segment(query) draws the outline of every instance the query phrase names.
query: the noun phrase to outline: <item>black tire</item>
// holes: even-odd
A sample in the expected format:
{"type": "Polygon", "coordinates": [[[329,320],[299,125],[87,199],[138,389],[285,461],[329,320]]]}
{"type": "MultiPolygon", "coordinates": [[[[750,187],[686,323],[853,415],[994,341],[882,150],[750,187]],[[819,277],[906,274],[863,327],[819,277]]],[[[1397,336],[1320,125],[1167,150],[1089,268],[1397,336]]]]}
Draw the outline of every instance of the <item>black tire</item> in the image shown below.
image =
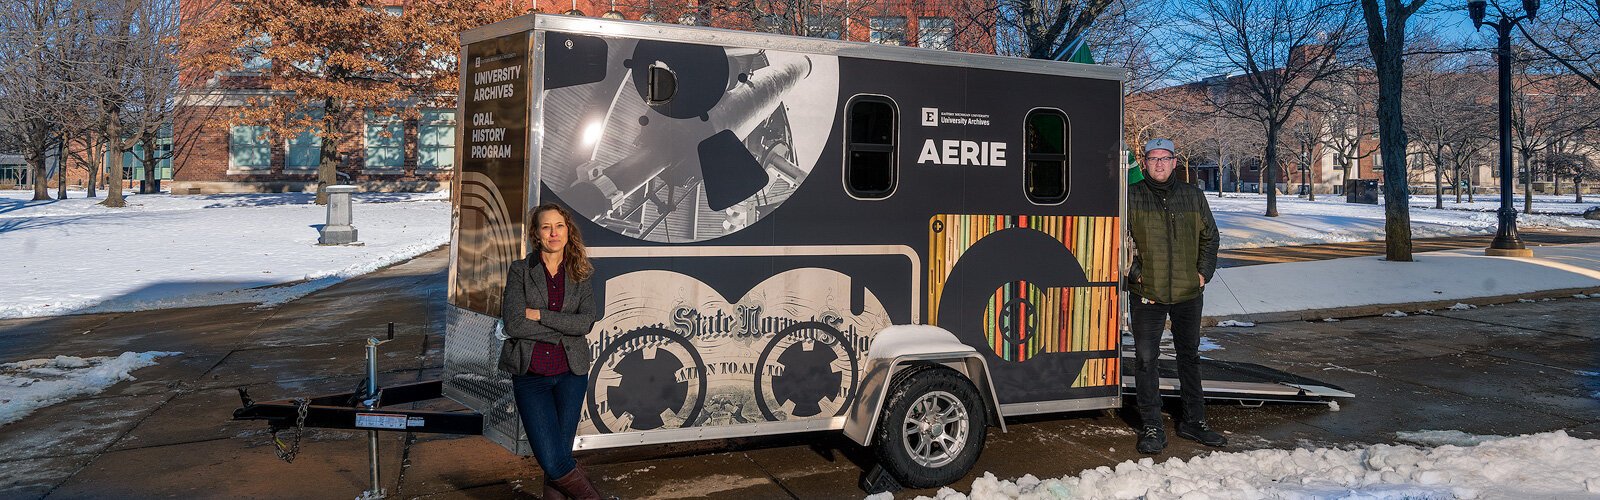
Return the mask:
{"type": "Polygon", "coordinates": [[[969,380],[954,370],[934,365],[921,365],[905,369],[894,377],[890,393],[874,434],[875,451],[882,466],[903,486],[914,488],[929,488],[950,484],[964,477],[979,456],[986,438],[988,413],[976,388],[969,380]],[[914,411],[925,416],[930,415],[929,408],[936,409],[931,415],[950,414],[948,424],[926,425],[919,430],[916,423],[908,422],[906,417],[914,411]],[[915,450],[919,444],[926,449],[915,450]],[[937,436],[929,439],[930,432],[937,436]]]}

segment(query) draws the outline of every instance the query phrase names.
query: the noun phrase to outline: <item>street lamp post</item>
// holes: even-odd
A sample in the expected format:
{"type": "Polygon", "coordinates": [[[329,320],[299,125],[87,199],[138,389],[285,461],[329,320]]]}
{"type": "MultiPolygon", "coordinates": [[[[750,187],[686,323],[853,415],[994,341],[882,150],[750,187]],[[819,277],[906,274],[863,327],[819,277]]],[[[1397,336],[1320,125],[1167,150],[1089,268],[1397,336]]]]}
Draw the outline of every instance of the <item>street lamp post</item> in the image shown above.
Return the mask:
{"type": "Polygon", "coordinates": [[[1499,132],[1500,148],[1501,206],[1498,212],[1499,231],[1485,253],[1497,256],[1532,256],[1532,251],[1527,249],[1518,235],[1516,227],[1517,213],[1512,204],[1513,176],[1511,162],[1511,62],[1510,31],[1520,21],[1534,18],[1539,7],[1539,0],[1523,0],[1524,14],[1519,16],[1510,16],[1496,5],[1499,16],[1494,22],[1485,22],[1487,0],[1469,0],[1468,9],[1476,30],[1485,25],[1495,27],[1498,37],[1497,55],[1498,67],[1499,132]]]}
{"type": "Polygon", "coordinates": [[[1302,162],[1299,166],[1301,181],[1301,188],[1302,194],[1308,197],[1309,201],[1314,201],[1314,197],[1311,193],[1311,188],[1309,185],[1309,179],[1310,171],[1309,166],[1304,159],[1304,155],[1302,155],[1302,162]]]}

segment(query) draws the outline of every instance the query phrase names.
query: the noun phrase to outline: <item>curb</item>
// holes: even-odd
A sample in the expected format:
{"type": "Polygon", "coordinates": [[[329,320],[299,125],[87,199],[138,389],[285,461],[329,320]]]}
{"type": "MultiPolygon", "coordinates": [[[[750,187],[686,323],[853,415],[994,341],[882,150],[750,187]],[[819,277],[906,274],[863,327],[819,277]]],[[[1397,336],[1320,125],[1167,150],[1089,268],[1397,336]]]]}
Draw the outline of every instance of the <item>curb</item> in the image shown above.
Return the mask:
{"type": "Polygon", "coordinates": [[[1244,321],[1255,323],[1273,323],[1297,321],[1313,321],[1329,318],[1343,319],[1360,317],[1379,316],[1385,313],[1397,310],[1411,312],[1427,309],[1436,310],[1445,310],[1458,302],[1479,306],[1498,304],[1515,303],[1520,299],[1568,298],[1576,294],[1600,293],[1600,291],[1592,287],[1584,287],[1461,299],[1390,304],[1367,305],[1304,310],[1202,317],[1202,327],[1213,327],[1220,322],[1226,320],[1244,321]]]}

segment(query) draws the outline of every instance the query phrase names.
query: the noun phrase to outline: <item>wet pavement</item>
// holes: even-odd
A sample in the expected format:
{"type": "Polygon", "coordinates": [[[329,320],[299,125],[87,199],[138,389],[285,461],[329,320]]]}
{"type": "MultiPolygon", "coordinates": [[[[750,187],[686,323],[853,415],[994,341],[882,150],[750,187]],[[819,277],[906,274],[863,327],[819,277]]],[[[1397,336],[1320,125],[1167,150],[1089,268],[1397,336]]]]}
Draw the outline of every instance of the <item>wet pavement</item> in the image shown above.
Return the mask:
{"type": "MultiPolygon", "coordinates": [[[[50,406],[0,429],[0,498],[353,498],[368,486],[365,432],[309,431],[293,464],[276,459],[263,422],[231,422],[241,386],[259,401],[350,390],[362,375],[364,338],[381,335],[387,322],[397,323],[397,341],[382,346],[381,385],[436,378],[439,370],[447,253],[441,250],[272,309],[232,306],[0,321],[0,362],[49,357],[115,355],[125,351],[182,351],[102,393],[50,406]]],[[[1202,333],[1222,348],[1204,354],[1217,359],[1258,363],[1338,385],[1357,395],[1333,408],[1321,405],[1209,405],[1209,421],[1231,439],[1230,451],[1393,442],[1397,431],[1446,430],[1505,435],[1561,430],[1583,438],[1600,438],[1600,314],[1600,300],[1571,298],[1396,318],[1370,317],[1340,321],[1267,323],[1251,328],[1208,328],[1202,333]]],[[[856,486],[872,455],[834,432],[606,450],[579,454],[603,490],[624,498],[850,498],[864,495],[856,486]]],[[[385,433],[381,451],[384,485],[393,498],[532,498],[540,485],[537,465],[479,437],[385,433]]],[[[1058,414],[1009,419],[1009,433],[992,428],[982,455],[969,476],[951,486],[963,492],[986,471],[1003,478],[1059,476],[1142,457],[1133,451],[1132,414],[1126,410],[1058,414]]],[[[1213,451],[1174,437],[1164,457],[1188,458],[1213,451]]],[[[898,498],[935,491],[903,491],[898,498]]]]}

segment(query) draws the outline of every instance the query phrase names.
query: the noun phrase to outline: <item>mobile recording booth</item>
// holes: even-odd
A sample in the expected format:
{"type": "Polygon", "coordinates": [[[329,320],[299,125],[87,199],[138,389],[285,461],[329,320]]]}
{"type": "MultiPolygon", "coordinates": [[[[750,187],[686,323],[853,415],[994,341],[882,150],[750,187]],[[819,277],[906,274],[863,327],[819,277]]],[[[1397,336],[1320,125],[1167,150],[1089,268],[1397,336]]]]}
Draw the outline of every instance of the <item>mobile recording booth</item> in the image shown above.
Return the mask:
{"type": "MultiPolygon", "coordinates": [[[[540,14],[507,20],[462,34],[460,104],[444,379],[429,387],[474,410],[466,424],[516,453],[530,453],[513,405],[508,375],[497,370],[501,341],[494,333],[508,266],[530,252],[526,213],[539,203],[558,202],[573,212],[596,269],[595,293],[603,315],[589,336],[594,362],[575,448],[586,449],[812,431],[837,431],[876,451],[885,470],[901,484],[926,488],[960,479],[976,459],[989,428],[1014,415],[1112,408],[1122,405],[1121,326],[1126,178],[1121,143],[1123,71],[1117,68],[690,27],[540,14]]],[[[1280,373],[1222,381],[1211,396],[1258,400],[1317,401],[1336,392],[1280,373]]],[[[419,426],[449,423],[460,415],[414,416],[419,426]]]]}

